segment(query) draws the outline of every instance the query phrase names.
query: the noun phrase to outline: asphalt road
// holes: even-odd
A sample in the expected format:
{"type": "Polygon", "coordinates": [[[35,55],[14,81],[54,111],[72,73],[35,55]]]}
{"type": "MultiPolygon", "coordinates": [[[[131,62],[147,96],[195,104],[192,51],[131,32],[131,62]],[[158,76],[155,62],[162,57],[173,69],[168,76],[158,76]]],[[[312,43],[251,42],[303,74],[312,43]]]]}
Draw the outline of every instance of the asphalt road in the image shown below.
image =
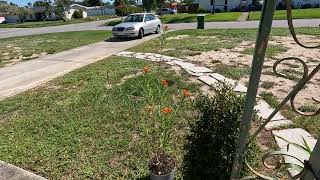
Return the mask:
{"type": "MultiPolygon", "coordinates": [[[[99,21],[83,23],[58,26],[45,27],[37,28],[0,28],[0,39],[4,38],[29,35],[49,33],[64,32],[76,31],[97,30],[110,30],[113,28],[110,26],[104,26],[105,23],[109,21],[116,20],[114,19],[107,20],[99,21]]],[[[205,22],[205,29],[222,29],[251,28],[257,28],[259,24],[259,21],[252,21],[238,22],[235,21],[231,22],[205,22]]],[[[295,27],[319,27],[320,19],[296,19],[298,20],[293,20],[295,27]]],[[[196,29],[197,25],[196,23],[179,23],[175,24],[168,24],[169,28],[173,30],[192,29],[196,29]]],[[[286,20],[273,20],[273,27],[288,27],[286,20]]]]}

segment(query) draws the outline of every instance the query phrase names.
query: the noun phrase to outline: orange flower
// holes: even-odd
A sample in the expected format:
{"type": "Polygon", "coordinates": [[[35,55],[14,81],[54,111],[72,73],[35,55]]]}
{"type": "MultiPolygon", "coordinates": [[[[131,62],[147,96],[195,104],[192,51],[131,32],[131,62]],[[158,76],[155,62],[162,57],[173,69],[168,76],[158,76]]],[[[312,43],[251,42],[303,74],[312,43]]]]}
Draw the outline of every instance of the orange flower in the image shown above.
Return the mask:
{"type": "Polygon", "coordinates": [[[150,67],[146,66],[143,68],[143,72],[146,73],[147,73],[151,71],[150,67]]]}
{"type": "Polygon", "coordinates": [[[185,97],[190,97],[191,95],[191,93],[186,89],[182,89],[182,92],[185,97]]]}
{"type": "Polygon", "coordinates": [[[173,111],[171,107],[164,107],[162,110],[163,113],[165,114],[172,113],[172,111],[173,111]]]}
{"type": "Polygon", "coordinates": [[[162,79],[161,84],[166,87],[167,86],[169,85],[169,81],[167,80],[163,80],[162,79]]]}

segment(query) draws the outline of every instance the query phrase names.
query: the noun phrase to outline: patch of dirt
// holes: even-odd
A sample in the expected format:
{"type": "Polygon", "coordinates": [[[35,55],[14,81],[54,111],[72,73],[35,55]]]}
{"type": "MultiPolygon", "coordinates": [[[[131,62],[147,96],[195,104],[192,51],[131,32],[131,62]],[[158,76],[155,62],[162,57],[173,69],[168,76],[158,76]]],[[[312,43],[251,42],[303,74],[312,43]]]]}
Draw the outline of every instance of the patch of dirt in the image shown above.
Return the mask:
{"type": "Polygon", "coordinates": [[[167,40],[179,40],[184,39],[190,37],[189,35],[177,35],[179,36],[172,37],[168,37],[167,40]]]}
{"type": "Polygon", "coordinates": [[[3,123],[7,121],[7,118],[4,116],[0,116],[0,123],[3,123]]]}
{"type": "MultiPolygon", "coordinates": [[[[116,86],[120,86],[121,85],[127,80],[131,78],[139,76],[143,74],[142,72],[137,72],[139,73],[131,74],[127,75],[122,78],[119,83],[116,84],[116,86]]],[[[105,86],[108,90],[109,89],[113,87],[113,84],[111,82],[107,82],[105,86]]]]}
{"type": "Polygon", "coordinates": [[[61,86],[59,85],[48,83],[46,83],[38,87],[44,88],[43,89],[51,91],[55,91],[61,89],[61,86]]]}
{"type": "MultiPolygon", "coordinates": [[[[273,93],[278,99],[280,101],[284,99],[297,83],[294,79],[290,80],[282,77],[278,77],[273,73],[272,67],[276,60],[277,59],[281,59],[287,57],[297,57],[305,61],[308,66],[309,74],[320,62],[320,49],[308,49],[301,47],[295,43],[292,37],[283,37],[273,36],[269,42],[272,45],[281,45],[289,49],[285,52],[282,52],[275,56],[275,59],[266,58],[265,60],[261,82],[274,82],[274,86],[269,89],[259,88],[259,93],[264,91],[273,93]]],[[[192,62],[196,62],[201,65],[209,67],[215,67],[220,64],[224,64],[232,66],[251,66],[253,57],[253,55],[244,54],[245,49],[250,48],[254,48],[255,44],[253,41],[244,41],[239,43],[237,47],[230,49],[220,48],[220,49],[207,52],[203,52],[199,55],[189,56],[186,59],[192,62]]],[[[320,92],[318,89],[320,86],[320,73],[317,73],[310,83],[308,83],[307,87],[298,94],[295,101],[297,107],[307,104],[314,104],[311,97],[320,97],[320,92]]],[[[297,61],[286,61],[278,65],[278,72],[287,71],[291,74],[297,77],[301,77],[301,73],[303,69],[302,64],[297,61]]],[[[307,45],[313,45],[320,44],[320,40],[312,36],[303,35],[298,37],[301,42],[308,42],[307,45]]],[[[249,76],[241,78],[240,82],[244,83],[248,81],[249,76]]]]}

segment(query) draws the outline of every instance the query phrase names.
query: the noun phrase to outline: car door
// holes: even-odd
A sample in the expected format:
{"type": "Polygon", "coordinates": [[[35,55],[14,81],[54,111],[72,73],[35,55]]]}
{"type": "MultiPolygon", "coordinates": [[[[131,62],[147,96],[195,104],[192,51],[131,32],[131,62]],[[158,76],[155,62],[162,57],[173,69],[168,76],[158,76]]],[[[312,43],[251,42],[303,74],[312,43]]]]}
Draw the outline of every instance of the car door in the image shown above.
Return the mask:
{"type": "Polygon", "coordinates": [[[149,21],[151,21],[152,31],[153,32],[155,32],[157,29],[159,22],[158,24],[157,18],[153,15],[151,14],[149,15],[151,20],[149,21]]]}
{"type": "Polygon", "coordinates": [[[146,14],[145,17],[145,24],[144,28],[145,34],[150,33],[151,33],[153,28],[152,17],[148,14],[146,14]]]}

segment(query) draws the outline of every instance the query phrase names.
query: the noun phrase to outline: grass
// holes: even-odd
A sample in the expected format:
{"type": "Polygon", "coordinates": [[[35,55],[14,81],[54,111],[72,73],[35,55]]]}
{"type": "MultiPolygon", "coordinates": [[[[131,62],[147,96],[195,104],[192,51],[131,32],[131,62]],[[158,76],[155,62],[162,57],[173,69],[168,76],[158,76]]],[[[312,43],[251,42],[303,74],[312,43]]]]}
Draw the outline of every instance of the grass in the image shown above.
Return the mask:
{"type": "Polygon", "coordinates": [[[261,87],[265,88],[266,89],[270,89],[274,86],[274,82],[273,82],[265,81],[267,82],[263,82],[261,85],[261,87]]]}
{"type": "MultiPolygon", "coordinates": [[[[293,19],[309,19],[320,18],[320,12],[319,14],[320,8],[312,8],[308,9],[292,9],[293,19]]],[[[286,20],[287,18],[286,10],[277,10],[276,12],[275,10],[274,19],[277,20],[286,20]]],[[[260,20],[261,15],[261,11],[254,11],[250,12],[250,20],[260,20]]]]}
{"type": "MultiPolygon", "coordinates": [[[[161,19],[162,23],[166,24],[177,23],[186,23],[197,22],[197,14],[187,14],[183,13],[181,14],[175,14],[163,15],[162,18],[159,16],[159,19],[161,19]]],[[[235,21],[241,16],[241,12],[223,12],[225,13],[206,14],[205,18],[205,22],[227,21],[235,21]]],[[[107,26],[113,26],[117,24],[121,23],[121,20],[114,20],[116,21],[112,21],[105,24],[107,26]]]]}
{"type": "MultiPolygon", "coordinates": [[[[273,59],[279,54],[283,52],[285,52],[289,49],[281,45],[268,45],[266,52],[266,55],[264,55],[268,58],[273,58],[273,59]]],[[[246,48],[243,53],[246,54],[252,55],[254,53],[254,49],[252,48],[246,48]]]]}
{"type": "Polygon", "coordinates": [[[32,21],[23,23],[15,24],[0,24],[0,28],[35,28],[42,27],[57,26],[64,25],[81,23],[93,21],[102,20],[107,19],[114,18],[117,16],[99,16],[95,17],[91,17],[84,19],[72,19],[68,21],[59,20],[53,21],[32,21]]]}
{"type": "MultiPolygon", "coordinates": [[[[88,178],[99,179],[134,179],[143,178],[148,175],[147,161],[150,157],[150,135],[144,132],[154,129],[146,111],[151,102],[159,103],[158,91],[164,94],[164,89],[160,83],[162,79],[173,81],[173,85],[168,87],[166,98],[162,99],[162,106],[174,106],[182,88],[187,88],[194,94],[198,91],[196,85],[190,84],[183,78],[170,71],[158,71],[159,66],[143,61],[117,57],[111,57],[73,72],[39,87],[3,101],[0,105],[0,159],[36,173],[50,179],[84,179],[88,178]],[[149,65],[152,70],[145,79],[144,74],[129,79],[122,84],[118,84],[124,76],[141,72],[144,65],[149,65]],[[153,101],[145,96],[147,92],[152,92],[153,101]],[[151,86],[146,90],[145,81],[151,82],[151,86]]],[[[189,101],[184,101],[180,109],[173,109],[177,114],[170,142],[171,146],[174,150],[178,165],[179,178],[183,152],[184,136],[188,130],[188,122],[195,120],[192,114],[189,101]]]]}
{"type": "Polygon", "coordinates": [[[223,75],[229,78],[236,80],[240,80],[241,78],[246,76],[250,74],[250,67],[244,67],[232,66],[221,64],[217,66],[214,69],[215,72],[223,75]]]}
{"type": "Polygon", "coordinates": [[[277,99],[272,93],[268,92],[261,92],[260,95],[263,99],[264,100],[272,107],[274,108],[278,106],[279,104],[278,100],[277,99]]]}
{"type": "Polygon", "coordinates": [[[42,53],[52,54],[58,52],[64,51],[70,49],[104,40],[112,36],[110,31],[83,31],[81,32],[70,32],[56,33],[26,36],[10,38],[5,39],[1,39],[0,49],[0,53],[2,61],[0,59],[0,66],[3,66],[11,62],[16,59],[20,60],[27,60],[38,57],[42,53]]]}
{"type": "MultiPolygon", "coordinates": [[[[167,24],[174,23],[184,23],[197,22],[197,14],[175,14],[173,15],[165,15],[161,18],[160,15],[159,17],[163,23],[167,24]]],[[[205,22],[225,21],[235,21],[241,16],[241,12],[222,12],[224,13],[206,14],[205,18],[205,22]]]]}

